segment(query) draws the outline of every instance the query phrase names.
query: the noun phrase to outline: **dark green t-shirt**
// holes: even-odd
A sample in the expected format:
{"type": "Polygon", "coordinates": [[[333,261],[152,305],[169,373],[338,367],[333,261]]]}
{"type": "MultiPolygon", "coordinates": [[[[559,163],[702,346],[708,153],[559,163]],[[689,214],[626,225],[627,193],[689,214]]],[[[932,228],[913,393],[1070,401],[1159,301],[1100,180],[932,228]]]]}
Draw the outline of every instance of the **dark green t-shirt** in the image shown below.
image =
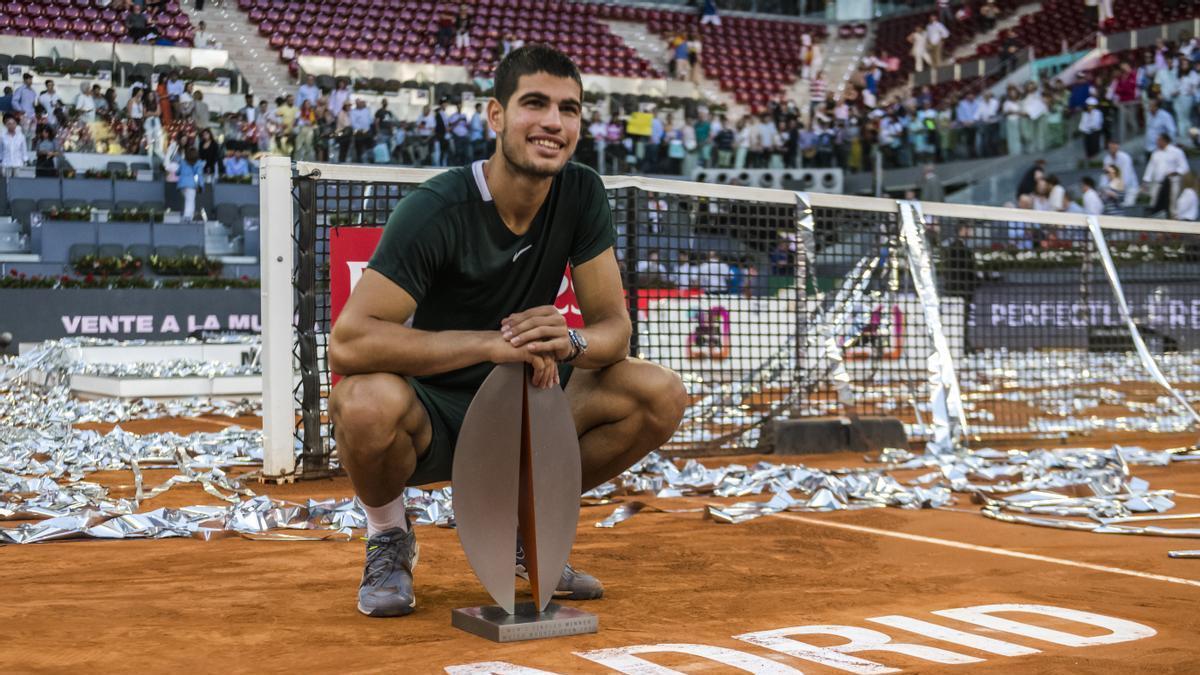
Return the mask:
{"type": "MultiPolygon", "coordinates": [[[[508,229],[497,212],[483,176],[482,161],[469,166],[451,169],[429,180],[401,200],[392,213],[369,266],[407,291],[417,303],[412,325],[419,330],[498,330],[502,318],[536,306],[554,304],[568,263],[578,267],[614,245],[615,236],[608,199],[599,175],[586,166],[570,163],[553,179],[552,187],[526,234],[518,236],[508,229]]],[[[425,385],[476,390],[494,366],[485,363],[446,373],[418,378],[425,385]]]]}

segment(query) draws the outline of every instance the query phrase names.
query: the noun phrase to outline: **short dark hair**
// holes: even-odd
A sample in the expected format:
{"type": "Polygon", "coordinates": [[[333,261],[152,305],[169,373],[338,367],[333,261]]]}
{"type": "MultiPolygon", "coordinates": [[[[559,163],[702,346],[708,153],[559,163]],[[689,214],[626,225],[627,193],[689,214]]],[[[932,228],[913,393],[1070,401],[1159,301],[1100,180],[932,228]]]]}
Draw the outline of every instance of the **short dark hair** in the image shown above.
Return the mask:
{"type": "Polygon", "coordinates": [[[583,86],[581,76],[575,63],[565,54],[549,46],[535,44],[521,47],[510,52],[497,66],[495,74],[495,98],[505,107],[509,99],[516,90],[521,76],[542,73],[574,80],[579,86],[582,94],[583,86]]]}
{"type": "Polygon", "coordinates": [[[1090,177],[1086,176],[1081,179],[1081,183],[1085,186],[1094,190],[1095,186],[1095,181],[1090,177]]]}

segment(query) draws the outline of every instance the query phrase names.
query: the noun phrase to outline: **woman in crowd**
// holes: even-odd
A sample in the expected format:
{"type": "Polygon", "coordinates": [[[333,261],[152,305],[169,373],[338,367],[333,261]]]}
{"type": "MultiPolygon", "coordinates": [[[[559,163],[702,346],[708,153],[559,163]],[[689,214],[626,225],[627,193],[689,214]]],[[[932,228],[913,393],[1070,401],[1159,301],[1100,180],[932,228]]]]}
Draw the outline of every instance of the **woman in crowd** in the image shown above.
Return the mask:
{"type": "Polygon", "coordinates": [[[56,163],[60,154],[60,148],[56,140],[53,128],[47,126],[43,126],[38,129],[37,141],[35,145],[36,159],[36,176],[41,177],[54,177],[58,175],[56,163]]]}
{"type": "Polygon", "coordinates": [[[1104,206],[1103,214],[1108,215],[1124,215],[1125,186],[1121,176],[1119,167],[1113,163],[1104,168],[1104,173],[1100,183],[1099,190],[1104,206]]]}
{"type": "Polygon", "coordinates": [[[315,151],[314,144],[317,119],[316,111],[309,101],[305,100],[301,105],[296,121],[296,134],[294,159],[298,161],[315,161],[315,151]]]}
{"type": "Polygon", "coordinates": [[[204,166],[204,184],[210,184],[215,182],[223,154],[220,144],[216,140],[211,130],[206,128],[200,131],[197,154],[204,166]]]}
{"type": "Polygon", "coordinates": [[[197,150],[191,147],[187,147],[179,166],[178,187],[184,198],[182,217],[184,221],[194,220],[196,195],[198,190],[202,189],[204,168],[205,163],[199,157],[197,150]]]}

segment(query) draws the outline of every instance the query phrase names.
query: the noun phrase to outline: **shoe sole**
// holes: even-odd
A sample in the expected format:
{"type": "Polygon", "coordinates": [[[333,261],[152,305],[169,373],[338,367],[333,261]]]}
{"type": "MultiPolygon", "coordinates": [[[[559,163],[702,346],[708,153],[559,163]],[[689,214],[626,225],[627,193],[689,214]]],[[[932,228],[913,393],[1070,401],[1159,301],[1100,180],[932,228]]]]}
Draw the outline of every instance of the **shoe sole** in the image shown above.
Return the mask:
{"type": "Polygon", "coordinates": [[[412,613],[415,610],[416,604],[415,598],[409,607],[401,607],[399,612],[384,610],[377,608],[369,610],[365,608],[361,603],[357,603],[357,608],[359,612],[369,617],[376,618],[385,618],[405,616],[412,613]]]}

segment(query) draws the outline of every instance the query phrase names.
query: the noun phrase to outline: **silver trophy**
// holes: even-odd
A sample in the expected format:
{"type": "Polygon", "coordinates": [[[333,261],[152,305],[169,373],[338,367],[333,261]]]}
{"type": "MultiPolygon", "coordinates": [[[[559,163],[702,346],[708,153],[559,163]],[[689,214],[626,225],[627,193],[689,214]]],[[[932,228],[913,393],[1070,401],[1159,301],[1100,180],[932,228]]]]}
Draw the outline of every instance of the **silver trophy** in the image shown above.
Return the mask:
{"type": "Polygon", "coordinates": [[[598,618],[593,614],[550,602],[569,556],[576,531],[580,507],[581,469],[578,439],[568,402],[561,388],[538,389],[530,386],[525,364],[497,365],[473,398],[463,422],[455,450],[452,478],[456,530],[469,563],[497,605],[453,609],[451,625],[499,643],[598,632],[598,618]],[[517,604],[514,569],[519,533],[534,600],[517,604]]]}

